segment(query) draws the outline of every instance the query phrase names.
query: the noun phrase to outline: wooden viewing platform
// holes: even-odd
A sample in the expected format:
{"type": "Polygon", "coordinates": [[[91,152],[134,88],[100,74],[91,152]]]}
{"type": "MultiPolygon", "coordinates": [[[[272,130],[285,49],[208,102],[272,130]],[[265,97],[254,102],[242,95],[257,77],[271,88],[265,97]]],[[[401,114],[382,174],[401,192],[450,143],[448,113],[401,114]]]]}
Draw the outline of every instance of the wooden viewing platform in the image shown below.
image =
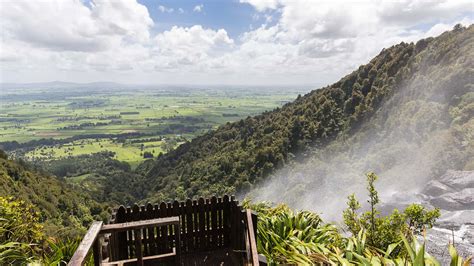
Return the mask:
{"type": "Polygon", "coordinates": [[[244,210],[233,197],[224,196],[219,198],[192,200],[188,199],[184,202],[162,203],[158,205],[135,206],[126,208],[121,205],[113,214],[110,223],[105,225],[100,222],[93,222],[68,265],[85,265],[92,250],[95,265],[261,265],[266,265],[264,257],[258,255],[256,238],[257,224],[257,215],[249,210],[244,210]]]}

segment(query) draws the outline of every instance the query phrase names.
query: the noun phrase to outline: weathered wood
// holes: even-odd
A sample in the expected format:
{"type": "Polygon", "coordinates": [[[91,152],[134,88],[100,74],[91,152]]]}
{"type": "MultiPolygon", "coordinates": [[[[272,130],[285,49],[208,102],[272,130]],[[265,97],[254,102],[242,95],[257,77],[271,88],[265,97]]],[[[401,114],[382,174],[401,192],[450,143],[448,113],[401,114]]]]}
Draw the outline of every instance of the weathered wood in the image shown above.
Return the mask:
{"type": "Polygon", "coordinates": [[[211,237],[212,244],[211,242],[211,247],[214,248],[218,247],[217,242],[218,233],[217,218],[217,199],[215,196],[211,198],[211,232],[212,238],[211,237]]]}
{"type": "Polygon", "coordinates": [[[223,226],[224,230],[223,239],[223,245],[227,247],[230,243],[230,225],[229,221],[230,217],[230,209],[229,198],[226,194],[223,198],[223,226]]]}
{"type": "MultiPolygon", "coordinates": [[[[182,245],[180,237],[181,233],[181,223],[179,227],[174,226],[174,233],[175,245],[177,249],[182,250],[183,245],[182,245]]],[[[175,216],[179,216],[180,212],[179,207],[179,203],[178,201],[174,201],[173,204],[173,215],[175,216]]]]}
{"type": "MultiPolygon", "coordinates": [[[[133,231],[127,231],[127,239],[126,246],[127,250],[126,254],[123,254],[122,257],[124,259],[132,258],[133,254],[133,249],[135,249],[131,246],[133,241],[133,231]]],[[[125,223],[126,222],[134,221],[133,220],[133,216],[132,209],[129,205],[126,209],[125,223]]]]}
{"type": "Polygon", "coordinates": [[[205,205],[204,207],[205,202],[203,198],[199,198],[198,201],[198,205],[199,225],[199,238],[198,236],[199,242],[199,246],[201,250],[206,250],[207,246],[207,237],[205,223],[205,205]]]}
{"type": "MultiPolygon", "coordinates": [[[[114,260],[127,258],[128,254],[128,246],[127,242],[128,236],[128,232],[121,232],[114,235],[117,236],[116,247],[117,252],[116,253],[113,258],[114,260]]],[[[121,223],[126,222],[127,212],[126,208],[124,206],[120,206],[117,212],[116,221],[117,223],[121,223]]]]}
{"type": "Polygon", "coordinates": [[[164,218],[159,218],[155,219],[138,221],[115,224],[103,225],[100,233],[103,234],[118,232],[123,232],[123,231],[139,229],[147,228],[157,226],[161,226],[174,224],[179,223],[179,217],[168,217],[164,218]]]}
{"type": "Polygon", "coordinates": [[[190,251],[195,249],[194,248],[193,224],[194,222],[192,212],[192,202],[189,198],[185,203],[185,207],[186,227],[186,232],[185,236],[187,249],[190,251]]]}
{"type": "Polygon", "coordinates": [[[180,225],[179,223],[174,226],[176,234],[175,234],[176,252],[176,259],[175,264],[181,266],[182,264],[182,251],[181,244],[180,229],[180,225]]]}
{"type": "Polygon", "coordinates": [[[217,231],[216,247],[221,247],[222,245],[222,222],[222,209],[223,211],[222,204],[222,199],[217,197],[216,210],[217,218],[216,216],[217,221],[217,225],[215,230],[217,231]]]}
{"type": "Polygon", "coordinates": [[[94,265],[96,266],[100,266],[100,264],[102,261],[102,236],[98,236],[94,243],[93,247],[93,251],[94,265]]]}
{"type": "Polygon", "coordinates": [[[85,261],[86,258],[90,250],[97,238],[102,228],[102,222],[98,222],[96,221],[94,222],[93,222],[88,231],[81,242],[78,248],[71,259],[68,265],[73,266],[80,266],[84,265],[85,261]]]}
{"type": "Polygon", "coordinates": [[[254,223],[251,210],[247,208],[246,212],[247,230],[249,238],[249,242],[251,255],[251,261],[252,265],[257,266],[259,265],[259,261],[257,249],[257,244],[255,234],[254,223]]]}
{"type": "MultiPolygon", "coordinates": [[[[151,260],[155,260],[162,259],[169,257],[176,256],[177,254],[176,250],[173,248],[172,252],[164,254],[155,255],[143,257],[143,261],[151,260]]],[[[135,258],[130,259],[117,261],[104,262],[100,265],[122,265],[128,263],[135,262],[139,259],[135,258]]]]}
{"type": "MultiPolygon", "coordinates": [[[[161,226],[159,229],[160,238],[158,239],[161,241],[159,247],[159,253],[168,252],[170,247],[171,247],[168,242],[168,226],[161,226]]],[[[166,203],[163,202],[160,204],[159,217],[168,217],[167,208],[166,203]]],[[[158,232],[158,227],[157,230],[158,232]]]]}
{"type": "Polygon", "coordinates": [[[135,231],[134,229],[135,243],[135,251],[137,259],[137,265],[139,266],[143,266],[144,264],[143,260],[142,245],[142,236],[141,229],[136,229],[135,231]]]}
{"type": "Polygon", "coordinates": [[[197,200],[193,200],[192,203],[192,210],[191,210],[193,218],[193,232],[194,250],[197,251],[201,250],[201,248],[199,245],[199,239],[198,241],[199,235],[199,215],[198,211],[197,200]]]}
{"type": "MultiPolygon", "coordinates": [[[[157,254],[155,236],[155,227],[151,227],[147,229],[147,243],[146,256],[154,255],[157,254]]],[[[148,220],[156,218],[154,216],[154,209],[152,204],[148,203],[146,207],[146,216],[148,220]]]]}
{"type": "MultiPolygon", "coordinates": [[[[173,247],[180,248],[183,254],[215,250],[221,248],[227,248],[238,251],[245,250],[246,226],[247,228],[246,214],[238,204],[234,197],[225,196],[221,198],[189,200],[183,202],[163,203],[154,206],[150,204],[142,207],[135,207],[126,209],[122,208],[122,214],[117,210],[114,223],[149,220],[174,216],[179,216],[179,228],[172,224],[163,226],[155,225],[151,227],[141,228],[141,238],[144,257],[168,253],[173,247]]],[[[112,237],[111,243],[113,252],[120,256],[119,259],[132,259],[137,255],[136,240],[137,233],[133,234],[134,228],[114,233],[112,235],[126,234],[125,244],[126,248],[126,258],[118,250],[123,249],[119,242],[117,237],[112,237]]],[[[253,216],[254,234],[256,231],[256,216],[253,216]]],[[[112,257],[117,260],[117,255],[112,257]]]]}

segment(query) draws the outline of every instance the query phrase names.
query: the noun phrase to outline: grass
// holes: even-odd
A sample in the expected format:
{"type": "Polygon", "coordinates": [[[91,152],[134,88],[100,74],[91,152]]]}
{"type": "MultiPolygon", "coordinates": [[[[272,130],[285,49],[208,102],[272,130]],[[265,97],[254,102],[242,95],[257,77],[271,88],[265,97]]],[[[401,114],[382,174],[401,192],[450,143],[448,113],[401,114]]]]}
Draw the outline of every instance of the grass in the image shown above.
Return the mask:
{"type": "MultiPolygon", "coordinates": [[[[150,134],[145,138],[162,137],[170,140],[182,136],[189,140],[224,123],[234,121],[272,109],[296,98],[297,93],[293,90],[233,90],[229,89],[169,90],[119,90],[92,94],[85,92],[70,96],[68,91],[62,92],[45,90],[44,93],[51,93],[51,99],[45,100],[37,93],[40,89],[34,92],[26,90],[15,92],[22,97],[0,99],[0,141],[16,141],[21,143],[44,138],[62,139],[78,135],[95,134],[118,134],[134,132],[150,134]],[[191,131],[163,133],[170,124],[179,124],[193,127],[191,131]],[[189,122],[181,117],[190,117],[197,120],[189,122]],[[92,126],[77,126],[93,122],[92,126]],[[165,118],[177,117],[173,121],[165,118]]],[[[116,153],[116,159],[135,165],[143,161],[143,151],[152,152],[155,156],[164,151],[161,141],[137,143],[123,145],[111,139],[86,139],[59,146],[37,147],[23,155],[28,159],[41,159],[45,160],[98,152],[108,150],[116,153]]]]}
{"type": "Polygon", "coordinates": [[[26,158],[31,160],[38,159],[53,159],[96,153],[102,151],[111,151],[115,153],[115,159],[129,163],[133,166],[143,160],[143,152],[150,152],[156,156],[163,151],[161,147],[163,141],[159,141],[147,143],[144,143],[144,148],[142,151],[140,143],[130,144],[124,144],[115,142],[109,139],[102,139],[98,140],[92,139],[85,139],[83,140],[75,141],[64,145],[50,146],[45,146],[37,148],[36,149],[25,154],[26,158]]]}

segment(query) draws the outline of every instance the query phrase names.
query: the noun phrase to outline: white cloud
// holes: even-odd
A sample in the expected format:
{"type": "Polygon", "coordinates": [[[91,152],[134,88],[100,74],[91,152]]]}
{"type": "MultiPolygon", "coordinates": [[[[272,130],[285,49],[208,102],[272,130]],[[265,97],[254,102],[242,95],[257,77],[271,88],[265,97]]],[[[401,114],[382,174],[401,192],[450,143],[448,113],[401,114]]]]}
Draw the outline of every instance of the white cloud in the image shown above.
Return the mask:
{"type": "Polygon", "coordinates": [[[174,12],[174,9],[172,8],[168,8],[162,5],[160,5],[159,4],[158,9],[161,13],[170,13],[174,12]]]}
{"type": "Polygon", "coordinates": [[[204,5],[202,4],[198,5],[196,5],[193,9],[194,12],[198,12],[199,13],[200,11],[201,13],[204,7],[204,5]]]}
{"type": "MultiPolygon", "coordinates": [[[[132,83],[163,82],[186,83],[298,83],[331,83],[366,62],[384,48],[402,41],[413,41],[425,37],[438,35],[460,21],[466,26],[473,22],[472,15],[465,14],[469,0],[428,2],[412,1],[399,3],[375,1],[319,1],[317,5],[312,0],[240,0],[255,7],[256,13],[254,22],[265,18],[265,24],[256,27],[232,39],[225,29],[212,29],[197,25],[185,27],[174,26],[163,32],[156,33],[152,31],[154,23],[146,7],[134,1],[95,0],[88,6],[78,0],[34,1],[21,0],[2,3],[0,10],[0,63],[0,81],[38,81],[59,80],[84,81],[107,80],[132,83]]],[[[184,13],[182,8],[174,10],[164,6],[158,6],[158,11],[184,13]]],[[[203,4],[194,7],[194,12],[203,12],[203,4]]]]}
{"type": "Polygon", "coordinates": [[[247,3],[255,7],[255,9],[261,12],[266,10],[269,9],[274,9],[278,7],[278,0],[240,0],[240,3],[247,3]]]}
{"type": "MultiPolygon", "coordinates": [[[[226,31],[222,29],[216,31],[209,29],[204,29],[201,25],[196,25],[189,28],[174,26],[169,30],[159,34],[155,37],[153,52],[156,56],[161,58],[165,62],[165,69],[170,66],[177,67],[180,65],[189,66],[202,66],[209,58],[220,56],[231,48],[234,42],[228,35],[226,31]]],[[[161,68],[158,64],[156,68],[161,68]]]]}

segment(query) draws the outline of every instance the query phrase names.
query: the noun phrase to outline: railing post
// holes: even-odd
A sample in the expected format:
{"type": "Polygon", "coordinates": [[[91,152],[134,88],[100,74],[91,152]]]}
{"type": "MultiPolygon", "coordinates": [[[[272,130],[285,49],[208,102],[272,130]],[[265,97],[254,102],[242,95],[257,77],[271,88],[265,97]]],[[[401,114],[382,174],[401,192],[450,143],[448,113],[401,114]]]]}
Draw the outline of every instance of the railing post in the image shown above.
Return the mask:
{"type": "Polygon", "coordinates": [[[90,250],[96,241],[97,237],[99,234],[101,230],[103,222],[102,224],[101,220],[100,222],[96,221],[97,222],[93,222],[88,231],[79,245],[73,256],[70,261],[69,260],[68,266],[81,266],[85,264],[85,260],[90,250]]]}
{"type": "Polygon", "coordinates": [[[246,213],[246,217],[248,233],[248,237],[250,248],[251,258],[252,264],[253,266],[257,266],[259,265],[259,261],[256,243],[256,232],[255,227],[256,229],[256,224],[254,225],[253,223],[255,219],[256,222],[256,215],[253,215],[251,210],[247,208],[246,213]]]}
{"type": "Polygon", "coordinates": [[[175,229],[175,236],[176,254],[176,265],[182,266],[181,255],[181,247],[180,230],[180,223],[177,223],[175,226],[174,231],[175,229]]]}
{"type": "Polygon", "coordinates": [[[144,265],[143,259],[142,244],[142,238],[141,229],[136,229],[134,233],[135,239],[135,250],[137,258],[137,265],[142,266],[144,265]]]}
{"type": "Polygon", "coordinates": [[[102,236],[98,236],[98,237],[95,242],[93,247],[93,251],[94,265],[96,266],[100,266],[100,265],[102,261],[102,236]]]}

